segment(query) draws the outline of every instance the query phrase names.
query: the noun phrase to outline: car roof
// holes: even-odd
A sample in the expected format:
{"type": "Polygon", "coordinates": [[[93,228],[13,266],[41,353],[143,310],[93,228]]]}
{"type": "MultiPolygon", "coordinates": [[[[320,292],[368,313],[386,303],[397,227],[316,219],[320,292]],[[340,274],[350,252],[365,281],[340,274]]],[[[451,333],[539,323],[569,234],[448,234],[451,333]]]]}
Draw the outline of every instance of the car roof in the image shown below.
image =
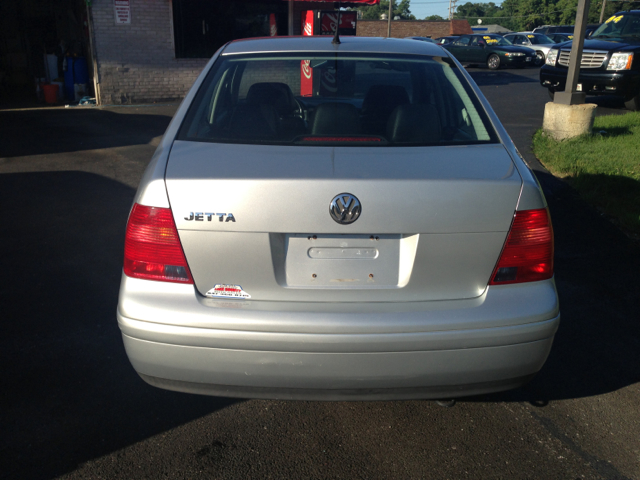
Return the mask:
{"type": "Polygon", "coordinates": [[[413,54],[443,56],[443,49],[434,43],[426,42],[417,42],[411,39],[386,38],[378,37],[364,37],[344,36],[340,37],[340,44],[332,44],[333,36],[308,36],[286,37],[267,37],[244,39],[233,41],[226,45],[221,54],[228,55],[251,53],[300,52],[310,52],[377,53],[413,54]]]}

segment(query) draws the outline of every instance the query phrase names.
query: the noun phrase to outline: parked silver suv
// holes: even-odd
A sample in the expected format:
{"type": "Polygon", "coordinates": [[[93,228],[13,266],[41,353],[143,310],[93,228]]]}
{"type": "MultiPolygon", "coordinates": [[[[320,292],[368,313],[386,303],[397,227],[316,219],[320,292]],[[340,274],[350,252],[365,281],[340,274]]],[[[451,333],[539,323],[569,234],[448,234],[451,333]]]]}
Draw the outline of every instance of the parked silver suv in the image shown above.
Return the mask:
{"type": "Polygon", "coordinates": [[[481,93],[461,65],[439,46],[410,40],[348,37],[335,45],[330,37],[284,38],[237,41],[225,45],[210,61],[179,108],[141,181],[127,226],[124,267],[117,316],[130,362],[145,381],[162,388],[213,395],[289,399],[379,399],[450,398],[514,388],[529,380],[544,364],[560,319],[553,274],[553,234],[545,200],[534,177],[481,93]]]}

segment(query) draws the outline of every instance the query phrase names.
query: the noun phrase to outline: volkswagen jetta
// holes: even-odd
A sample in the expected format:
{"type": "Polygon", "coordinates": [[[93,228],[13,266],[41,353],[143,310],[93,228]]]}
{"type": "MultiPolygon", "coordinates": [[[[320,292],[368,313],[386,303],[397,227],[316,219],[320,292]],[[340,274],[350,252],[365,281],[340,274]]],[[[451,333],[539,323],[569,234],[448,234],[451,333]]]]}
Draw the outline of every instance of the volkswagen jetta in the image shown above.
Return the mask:
{"type": "Polygon", "coordinates": [[[340,44],[327,37],[283,38],[234,41],[221,48],[202,72],[173,118],[141,181],[127,224],[124,265],[117,316],[129,359],[140,376],[150,384],[172,390],[224,396],[290,399],[376,399],[451,398],[515,388],[529,380],[545,363],[559,322],[559,307],[553,276],[553,233],[545,199],[536,180],[474,82],[456,60],[438,45],[402,39],[343,38],[340,44]]]}

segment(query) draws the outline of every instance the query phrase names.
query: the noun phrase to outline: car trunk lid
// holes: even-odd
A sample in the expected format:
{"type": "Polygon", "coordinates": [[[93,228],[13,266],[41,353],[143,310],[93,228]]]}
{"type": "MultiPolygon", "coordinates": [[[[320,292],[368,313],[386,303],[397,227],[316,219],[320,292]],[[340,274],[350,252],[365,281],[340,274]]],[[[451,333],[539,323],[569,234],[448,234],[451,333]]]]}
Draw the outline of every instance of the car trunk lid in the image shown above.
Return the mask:
{"type": "Polygon", "coordinates": [[[423,147],[314,147],[246,145],[175,141],[166,172],[167,191],[182,245],[199,293],[205,295],[217,285],[237,285],[253,299],[287,301],[349,302],[356,301],[421,301],[477,297],[484,291],[508,233],[521,190],[521,179],[503,145],[423,147]],[[363,208],[357,221],[347,225],[336,222],[329,213],[331,199],[344,192],[356,196],[363,208]]]}

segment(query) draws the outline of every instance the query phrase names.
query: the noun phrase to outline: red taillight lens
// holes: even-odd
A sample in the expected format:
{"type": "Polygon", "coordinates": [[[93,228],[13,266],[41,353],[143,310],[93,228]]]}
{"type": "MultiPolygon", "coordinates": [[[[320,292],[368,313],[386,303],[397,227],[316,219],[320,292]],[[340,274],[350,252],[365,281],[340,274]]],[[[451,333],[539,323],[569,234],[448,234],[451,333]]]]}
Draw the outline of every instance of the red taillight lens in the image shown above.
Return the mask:
{"type": "Polygon", "coordinates": [[[193,284],[193,280],[184,255],[170,208],[151,207],[134,204],[127,226],[125,242],[124,273],[130,277],[152,280],[193,284]]]}
{"type": "Polygon", "coordinates": [[[490,285],[498,285],[536,281],[548,279],[553,276],[553,258],[554,250],[553,231],[548,210],[542,209],[520,211],[516,212],[508,237],[499,260],[491,278],[490,285]]]}

